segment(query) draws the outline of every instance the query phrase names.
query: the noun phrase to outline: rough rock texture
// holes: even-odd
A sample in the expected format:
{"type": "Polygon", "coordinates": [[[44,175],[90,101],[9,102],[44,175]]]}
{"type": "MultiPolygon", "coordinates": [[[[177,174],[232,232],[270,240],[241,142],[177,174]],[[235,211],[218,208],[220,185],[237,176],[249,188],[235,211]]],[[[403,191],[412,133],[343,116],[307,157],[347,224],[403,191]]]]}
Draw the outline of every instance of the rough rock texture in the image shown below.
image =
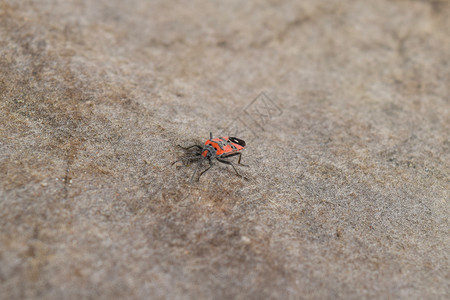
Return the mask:
{"type": "Polygon", "coordinates": [[[450,90],[450,3],[444,0],[310,1],[146,1],[142,0],[120,1],[26,1],[0,0],[0,299],[48,299],[113,298],[228,299],[367,298],[448,299],[450,294],[449,250],[450,90]],[[188,184],[195,165],[172,167],[168,164],[184,154],[175,145],[206,141],[211,130],[215,135],[229,133],[237,123],[239,136],[249,140],[242,160],[251,167],[238,169],[248,180],[237,177],[229,166],[217,164],[196,183],[188,184]],[[262,90],[281,111],[264,118],[245,113],[253,109],[264,115],[262,103],[245,108],[262,90]]]}

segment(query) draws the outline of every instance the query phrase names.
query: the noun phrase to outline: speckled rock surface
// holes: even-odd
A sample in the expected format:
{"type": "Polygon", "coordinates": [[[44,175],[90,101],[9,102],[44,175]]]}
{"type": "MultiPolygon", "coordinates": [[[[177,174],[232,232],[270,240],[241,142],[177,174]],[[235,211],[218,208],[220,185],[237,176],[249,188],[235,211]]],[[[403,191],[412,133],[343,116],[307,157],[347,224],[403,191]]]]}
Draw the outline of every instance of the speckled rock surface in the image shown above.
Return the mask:
{"type": "Polygon", "coordinates": [[[0,7],[0,299],[103,299],[120,298],[143,299],[227,299],[370,298],[449,299],[449,166],[450,7],[448,1],[277,1],[2,1],[0,7]],[[239,136],[249,140],[242,160],[251,167],[238,169],[248,180],[238,178],[228,166],[217,164],[195,184],[188,183],[195,166],[170,167],[170,163],[183,154],[175,145],[206,141],[211,130],[215,135],[233,133],[237,124],[239,136]],[[256,98],[262,91],[271,100],[256,98]],[[267,113],[263,104],[276,108],[267,113]]]}

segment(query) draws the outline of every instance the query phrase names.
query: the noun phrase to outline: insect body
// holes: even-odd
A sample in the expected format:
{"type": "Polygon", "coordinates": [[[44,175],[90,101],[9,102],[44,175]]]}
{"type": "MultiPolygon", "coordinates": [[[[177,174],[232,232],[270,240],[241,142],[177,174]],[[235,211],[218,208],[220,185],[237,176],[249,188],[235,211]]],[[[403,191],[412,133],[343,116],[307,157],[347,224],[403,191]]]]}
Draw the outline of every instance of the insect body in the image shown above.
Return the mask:
{"type": "Polygon", "coordinates": [[[189,153],[189,156],[184,157],[179,160],[175,161],[172,165],[180,161],[198,161],[198,164],[191,179],[191,183],[203,160],[208,160],[209,164],[208,168],[201,172],[198,178],[211,168],[214,159],[225,164],[231,165],[238,176],[243,177],[238,172],[232,162],[225,159],[234,156],[239,156],[238,164],[244,166],[248,166],[240,163],[241,159],[242,151],[246,145],[245,141],[235,137],[221,136],[223,137],[213,138],[212,133],[210,133],[210,139],[206,141],[203,146],[198,145],[194,145],[186,148],[179,145],[178,146],[185,150],[189,150],[195,148],[194,151],[189,153]]]}

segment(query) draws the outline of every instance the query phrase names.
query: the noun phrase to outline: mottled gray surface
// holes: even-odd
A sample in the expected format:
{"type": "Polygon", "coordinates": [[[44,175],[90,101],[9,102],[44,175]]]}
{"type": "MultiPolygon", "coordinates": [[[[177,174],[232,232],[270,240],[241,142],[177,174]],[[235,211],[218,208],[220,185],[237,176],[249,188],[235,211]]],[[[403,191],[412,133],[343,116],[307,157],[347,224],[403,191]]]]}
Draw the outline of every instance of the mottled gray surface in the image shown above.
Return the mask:
{"type": "Polygon", "coordinates": [[[239,1],[6,1],[0,0],[0,299],[38,298],[43,299],[117,298],[224,299],[370,298],[449,299],[449,255],[450,67],[450,6],[448,1],[239,1]],[[250,139],[242,160],[251,167],[239,169],[249,180],[236,177],[230,167],[216,164],[196,185],[187,183],[195,167],[170,167],[169,163],[184,154],[175,146],[205,141],[210,133],[225,134],[224,128],[238,116],[242,118],[258,138],[250,139]],[[283,112],[268,119],[262,131],[241,110],[263,90],[283,112]]]}

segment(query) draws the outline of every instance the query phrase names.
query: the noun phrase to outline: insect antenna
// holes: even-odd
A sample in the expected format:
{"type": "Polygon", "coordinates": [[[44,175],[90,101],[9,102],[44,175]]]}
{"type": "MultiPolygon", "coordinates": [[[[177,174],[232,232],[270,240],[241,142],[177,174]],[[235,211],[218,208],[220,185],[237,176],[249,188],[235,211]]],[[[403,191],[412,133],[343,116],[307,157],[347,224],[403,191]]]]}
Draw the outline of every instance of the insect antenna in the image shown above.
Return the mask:
{"type": "Polygon", "coordinates": [[[177,160],[170,164],[173,165],[178,162],[188,160],[197,160],[203,158],[199,155],[194,156],[184,157],[183,157],[177,160]]]}
{"type": "Polygon", "coordinates": [[[201,149],[202,151],[202,146],[198,145],[194,145],[187,147],[183,147],[180,145],[176,145],[179,147],[183,149],[184,150],[189,150],[195,147],[200,151],[201,149]]]}

